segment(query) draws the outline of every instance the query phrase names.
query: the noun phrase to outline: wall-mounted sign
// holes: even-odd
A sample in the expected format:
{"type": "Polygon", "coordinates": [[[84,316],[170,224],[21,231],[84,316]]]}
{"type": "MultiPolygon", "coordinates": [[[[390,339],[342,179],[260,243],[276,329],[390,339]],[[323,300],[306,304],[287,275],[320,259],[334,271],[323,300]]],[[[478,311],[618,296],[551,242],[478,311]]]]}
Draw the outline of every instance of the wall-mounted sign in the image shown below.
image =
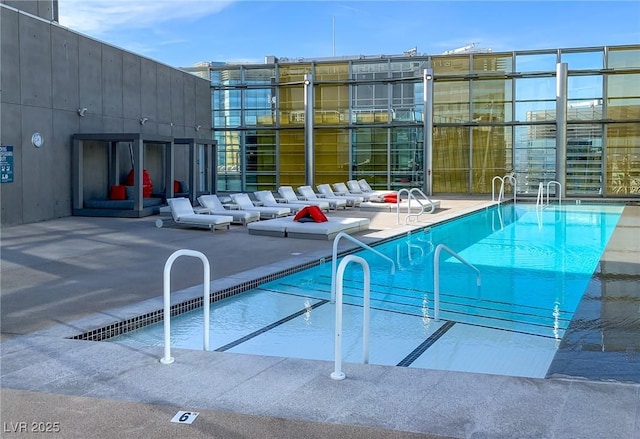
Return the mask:
{"type": "Polygon", "coordinates": [[[2,145],[0,148],[0,183],[9,183],[14,181],[14,177],[13,146],[8,146],[2,145]]]}

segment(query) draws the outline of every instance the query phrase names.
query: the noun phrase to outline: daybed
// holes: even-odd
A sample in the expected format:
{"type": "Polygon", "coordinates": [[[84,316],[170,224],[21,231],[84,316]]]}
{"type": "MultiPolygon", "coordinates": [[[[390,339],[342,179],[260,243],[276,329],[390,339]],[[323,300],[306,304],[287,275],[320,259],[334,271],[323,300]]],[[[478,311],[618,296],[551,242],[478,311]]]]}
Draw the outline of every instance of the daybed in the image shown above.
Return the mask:
{"type": "Polygon", "coordinates": [[[333,239],[339,232],[349,233],[353,233],[364,230],[368,230],[370,222],[369,218],[354,218],[330,217],[324,222],[302,222],[294,221],[292,216],[287,218],[279,218],[252,223],[247,226],[249,233],[255,235],[312,239],[329,240],[333,239]]]}
{"type": "Polygon", "coordinates": [[[141,211],[134,210],[134,199],[117,200],[113,199],[91,199],[83,201],[84,207],[81,209],[75,209],[75,215],[113,217],[140,217],[152,215],[159,213],[160,206],[163,205],[162,200],[157,198],[143,198],[143,207],[141,211]]]}

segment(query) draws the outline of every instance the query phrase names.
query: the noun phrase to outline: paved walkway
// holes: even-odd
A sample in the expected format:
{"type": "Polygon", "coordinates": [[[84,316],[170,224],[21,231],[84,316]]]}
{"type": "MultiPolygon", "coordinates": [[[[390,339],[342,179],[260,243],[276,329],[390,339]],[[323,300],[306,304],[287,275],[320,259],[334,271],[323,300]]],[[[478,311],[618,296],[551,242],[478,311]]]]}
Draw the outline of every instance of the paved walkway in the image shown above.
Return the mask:
{"type": "MultiPolygon", "coordinates": [[[[344,369],[348,379],[338,382],[328,378],[334,364],[329,362],[212,352],[174,350],[175,364],[160,365],[160,348],[137,348],[63,338],[103,323],[117,320],[133,309],[161,304],[163,262],[177,249],[187,248],[203,252],[211,262],[213,286],[240,281],[330,254],[332,242],[248,235],[240,225],[214,234],[199,230],[153,227],[154,218],[131,219],[71,217],[45,222],[2,229],[1,330],[1,403],[2,437],[34,437],[39,429],[60,430],[46,437],[76,438],[97,437],[164,437],[205,438],[289,437],[410,438],[416,437],[489,438],[640,438],[640,386],[636,384],[570,378],[533,379],[370,365],[348,364],[344,369]],[[191,425],[169,422],[178,410],[200,412],[191,425]]],[[[640,226],[640,208],[633,206],[613,241],[620,248],[608,248],[606,254],[629,261],[631,267],[640,247],[633,237],[640,226]]],[[[202,281],[202,266],[185,258],[176,262],[172,271],[172,292],[195,296],[202,281]]],[[[369,243],[393,233],[410,230],[412,226],[397,226],[395,214],[348,211],[339,215],[370,216],[373,228],[356,236],[369,243]]],[[[441,221],[492,204],[482,200],[443,199],[441,210],[421,222],[441,221]]]]}

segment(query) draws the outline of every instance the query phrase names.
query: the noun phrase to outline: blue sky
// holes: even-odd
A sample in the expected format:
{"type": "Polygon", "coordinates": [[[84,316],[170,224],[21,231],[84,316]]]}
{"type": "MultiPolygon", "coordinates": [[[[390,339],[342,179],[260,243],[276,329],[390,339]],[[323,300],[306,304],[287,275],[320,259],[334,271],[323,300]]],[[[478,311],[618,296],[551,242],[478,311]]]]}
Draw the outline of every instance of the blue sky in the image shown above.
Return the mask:
{"type": "Polygon", "coordinates": [[[267,54],[294,59],[339,56],[400,54],[416,46],[419,54],[437,54],[473,43],[479,48],[491,48],[494,52],[501,51],[630,44],[640,44],[640,1],[405,1],[351,1],[329,0],[319,1],[173,0],[59,0],[60,24],[99,40],[173,66],[184,67],[203,61],[247,62],[262,63],[267,54]]]}

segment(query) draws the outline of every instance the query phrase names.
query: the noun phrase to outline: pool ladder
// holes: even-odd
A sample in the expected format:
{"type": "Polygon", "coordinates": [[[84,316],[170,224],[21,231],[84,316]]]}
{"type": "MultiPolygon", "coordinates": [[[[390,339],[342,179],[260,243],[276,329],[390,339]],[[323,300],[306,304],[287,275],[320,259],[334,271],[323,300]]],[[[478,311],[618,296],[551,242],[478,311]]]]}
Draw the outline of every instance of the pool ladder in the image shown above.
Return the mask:
{"type": "Polygon", "coordinates": [[[493,177],[492,182],[492,201],[496,201],[500,203],[505,200],[504,191],[504,186],[507,181],[512,185],[513,191],[513,197],[514,205],[516,202],[517,186],[517,182],[516,177],[514,171],[502,177],[498,176],[493,177]],[[496,181],[500,181],[500,186],[497,198],[495,192],[495,185],[496,181]]]}
{"type": "Polygon", "coordinates": [[[363,258],[353,255],[348,255],[343,258],[339,265],[337,265],[337,247],[341,238],[345,238],[356,244],[364,249],[372,252],[391,263],[391,273],[395,274],[395,264],[393,260],[353,237],[343,232],[339,232],[334,239],[332,258],[331,299],[335,304],[336,309],[335,330],[334,372],[330,375],[333,380],[343,380],[345,376],[341,369],[342,363],[342,322],[343,300],[343,278],[345,269],[348,264],[353,262],[361,265],[364,271],[363,314],[363,362],[368,364],[369,350],[369,326],[370,304],[370,271],[368,263],[363,258]]]}
{"type": "Polygon", "coordinates": [[[203,310],[204,314],[203,329],[203,350],[209,350],[209,329],[210,325],[209,320],[210,311],[209,306],[210,268],[209,261],[203,253],[197,251],[185,249],[181,249],[174,252],[167,260],[164,267],[163,278],[163,309],[164,331],[164,356],[159,360],[163,364],[172,364],[175,360],[171,357],[170,336],[170,319],[171,315],[170,298],[170,274],[173,263],[179,256],[189,256],[198,258],[202,261],[204,274],[203,293],[203,310]]]}
{"type": "Polygon", "coordinates": [[[550,187],[555,184],[558,188],[557,192],[559,204],[563,203],[562,202],[562,186],[560,182],[554,180],[547,182],[546,189],[546,203],[544,197],[544,186],[542,182],[539,183],[539,185],[536,202],[536,208],[543,208],[550,204],[549,198],[550,196],[550,187]]]}
{"type": "Polygon", "coordinates": [[[433,213],[436,208],[435,204],[432,201],[425,193],[418,188],[408,189],[404,188],[399,190],[397,195],[398,199],[397,208],[397,223],[400,224],[400,212],[401,210],[400,205],[401,195],[406,192],[408,197],[407,202],[407,215],[405,218],[405,224],[413,217],[417,220],[419,216],[425,213],[433,213]],[[420,213],[411,213],[411,203],[412,199],[416,201],[420,207],[420,213]],[[428,203],[431,209],[427,212],[424,211],[428,203]],[[423,203],[421,199],[426,200],[427,204],[423,203]],[[415,195],[417,194],[422,197],[422,199],[415,195]]]}

